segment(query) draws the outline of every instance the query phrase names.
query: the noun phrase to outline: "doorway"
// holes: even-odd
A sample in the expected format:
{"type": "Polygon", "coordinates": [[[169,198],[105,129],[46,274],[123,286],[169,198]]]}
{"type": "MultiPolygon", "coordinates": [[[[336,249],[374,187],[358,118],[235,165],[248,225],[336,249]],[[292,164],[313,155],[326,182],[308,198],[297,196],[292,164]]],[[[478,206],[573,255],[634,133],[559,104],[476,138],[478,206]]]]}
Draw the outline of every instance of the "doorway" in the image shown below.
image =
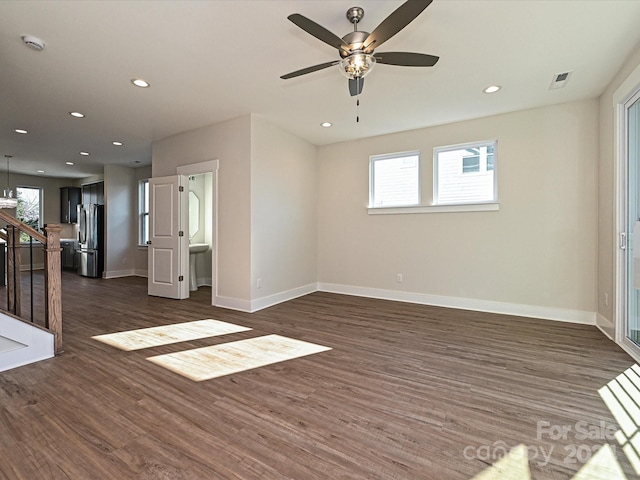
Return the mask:
{"type": "Polygon", "coordinates": [[[625,265],[626,275],[625,298],[626,296],[624,319],[621,326],[621,340],[625,346],[640,355],[640,89],[624,104],[625,120],[625,136],[626,191],[626,201],[625,230],[628,236],[627,243],[625,265]]]}
{"type": "MultiPolygon", "coordinates": [[[[211,305],[216,305],[217,293],[217,259],[218,247],[217,220],[217,205],[218,185],[217,181],[218,159],[199,163],[181,166],[177,168],[177,174],[189,176],[189,190],[194,193],[189,195],[192,215],[196,215],[196,209],[191,204],[197,202],[198,229],[189,232],[191,242],[207,244],[211,247],[205,252],[196,254],[200,257],[196,263],[195,281],[200,285],[211,285],[211,305]]],[[[190,218],[190,225],[193,223],[190,218]]]]}

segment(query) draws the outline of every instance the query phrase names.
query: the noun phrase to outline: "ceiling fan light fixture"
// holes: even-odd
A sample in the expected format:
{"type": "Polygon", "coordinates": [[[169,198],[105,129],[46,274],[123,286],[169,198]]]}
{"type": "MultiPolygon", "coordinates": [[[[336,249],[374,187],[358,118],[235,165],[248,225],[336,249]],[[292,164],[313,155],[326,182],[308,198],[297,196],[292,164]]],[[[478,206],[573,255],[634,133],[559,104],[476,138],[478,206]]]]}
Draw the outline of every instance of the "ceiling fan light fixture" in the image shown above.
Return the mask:
{"type": "Polygon", "coordinates": [[[376,62],[374,55],[363,53],[353,53],[339,62],[339,68],[342,74],[348,79],[363,78],[372,70],[376,62]]]}

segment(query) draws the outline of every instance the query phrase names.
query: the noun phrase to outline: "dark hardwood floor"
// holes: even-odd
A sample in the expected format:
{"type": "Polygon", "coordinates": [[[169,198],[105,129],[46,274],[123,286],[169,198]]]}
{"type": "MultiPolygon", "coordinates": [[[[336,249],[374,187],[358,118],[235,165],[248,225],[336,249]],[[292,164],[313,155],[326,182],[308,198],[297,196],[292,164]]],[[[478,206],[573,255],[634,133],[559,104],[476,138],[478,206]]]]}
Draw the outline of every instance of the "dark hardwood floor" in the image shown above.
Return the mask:
{"type": "MultiPolygon", "coordinates": [[[[188,300],[178,301],[146,296],[146,278],[89,279],[63,272],[64,353],[54,359],[0,373],[0,479],[298,479],[471,479],[487,469],[505,448],[527,445],[532,479],[572,479],[598,445],[610,443],[628,478],[636,477],[618,443],[603,434],[584,439],[577,433],[582,426],[616,428],[616,423],[597,391],[635,362],[594,327],[329,294],[316,293],[251,314],[210,307],[210,289],[202,288],[188,300]],[[146,357],[275,333],[333,348],[329,351],[207,381],[195,382],[147,361],[146,357]],[[252,328],[246,332],[127,352],[93,340],[94,335],[210,318],[252,328]],[[564,438],[553,439],[549,427],[565,428],[564,438]]],[[[495,478],[525,479],[515,472],[495,478]]]]}

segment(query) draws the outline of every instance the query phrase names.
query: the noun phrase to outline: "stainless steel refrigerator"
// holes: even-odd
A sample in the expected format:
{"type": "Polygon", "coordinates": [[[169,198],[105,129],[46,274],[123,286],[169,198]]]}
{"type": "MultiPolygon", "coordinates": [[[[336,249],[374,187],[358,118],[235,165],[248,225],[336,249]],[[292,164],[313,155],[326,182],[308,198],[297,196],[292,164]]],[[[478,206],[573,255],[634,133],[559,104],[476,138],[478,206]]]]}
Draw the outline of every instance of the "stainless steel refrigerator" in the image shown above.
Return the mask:
{"type": "Polygon", "coordinates": [[[78,226],[79,230],[78,249],[78,273],[83,276],[90,277],[102,277],[104,266],[104,205],[92,204],[90,205],[78,205],[78,226]]]}

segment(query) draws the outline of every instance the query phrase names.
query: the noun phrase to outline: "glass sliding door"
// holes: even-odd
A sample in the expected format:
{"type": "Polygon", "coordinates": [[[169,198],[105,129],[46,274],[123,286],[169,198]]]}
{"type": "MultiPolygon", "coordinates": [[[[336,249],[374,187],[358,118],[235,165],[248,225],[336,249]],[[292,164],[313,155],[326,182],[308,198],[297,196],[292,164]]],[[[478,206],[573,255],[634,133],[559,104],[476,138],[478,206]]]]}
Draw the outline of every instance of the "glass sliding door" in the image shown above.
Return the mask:
{"type": "Polygon", "coordinates": [[[640,91],[626,104],[626,124],[627,182],[627,229],[628,234],[627,251],[627,285],[626,292],[627,302],[624,341],[633,348],[640,348],[640,91]]]}

